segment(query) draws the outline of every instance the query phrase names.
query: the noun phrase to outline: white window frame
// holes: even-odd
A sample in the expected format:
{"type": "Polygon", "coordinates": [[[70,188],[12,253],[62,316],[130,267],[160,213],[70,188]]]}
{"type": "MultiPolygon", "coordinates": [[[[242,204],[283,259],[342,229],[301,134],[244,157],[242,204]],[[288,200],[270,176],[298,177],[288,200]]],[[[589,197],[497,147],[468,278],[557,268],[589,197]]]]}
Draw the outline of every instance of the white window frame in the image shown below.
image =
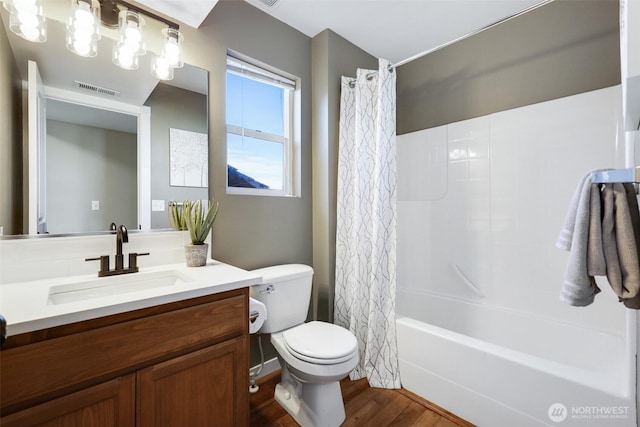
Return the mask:
{"type": "Polygon", "coordinates": [[[227,57],[227,71],[245,77],[284,88],[283,112],[284,116],[284,136],[281,136],[243,127],[227,124],[225,135],[230,134],[249,137],[259,140],[283,144],[283,189],[269,189],[234,187],[228,186],[228,158],[224,161],[227,165],[226,180],[226,193],[234,195],[287,196],[300,197],[300,133],[294,123],[299,120],[300,96],[299,85],[297,81],[282,74],[267,70],[265,66],[258,66],[238,57],[238,54],[229,53],[227,57]]]}

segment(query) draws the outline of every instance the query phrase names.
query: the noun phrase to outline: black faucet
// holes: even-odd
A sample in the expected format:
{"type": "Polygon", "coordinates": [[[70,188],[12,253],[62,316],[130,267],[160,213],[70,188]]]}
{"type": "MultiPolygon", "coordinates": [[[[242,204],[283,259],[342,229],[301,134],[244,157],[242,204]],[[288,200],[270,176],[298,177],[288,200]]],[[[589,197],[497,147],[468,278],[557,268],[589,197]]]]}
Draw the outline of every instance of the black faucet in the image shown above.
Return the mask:
{"type": "Polygon", "coordinates": [[[123,254],[122,250],[123,248],[123,243],[128,243],[128,233],[127,229],[124,225],[120,225],[117,229],[116,237],[117,241],[116,246],[115,265],[115,270],[120,270],[124,269],[123,254]]]}
{"type": "Polygon", "coordinates": [[[149,253],[129,253],[129,267],[124,269],[123,243],[128,243],[128,231],[125,225],[121,225],[117,227],[116,236],[116,244],[115,267],[112,271],[109,268],[109,256],[105,255],[95,258],[88,258],[84,261],[92,261],[96,260],[100,261],[100,269],[97,276],[101,277],[138,272],[137,259],[138,256],[142,256],[149,255],[149,253]]]}

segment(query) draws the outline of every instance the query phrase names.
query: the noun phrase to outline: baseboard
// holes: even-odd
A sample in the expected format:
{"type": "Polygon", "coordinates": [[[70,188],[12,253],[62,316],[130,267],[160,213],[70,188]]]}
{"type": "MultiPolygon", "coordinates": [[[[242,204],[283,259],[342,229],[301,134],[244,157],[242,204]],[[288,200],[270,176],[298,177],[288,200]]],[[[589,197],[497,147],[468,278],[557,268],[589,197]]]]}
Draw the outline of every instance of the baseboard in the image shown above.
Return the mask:
{"type": "MultiPolygon", "coordinates": [[[[255,379],[260,379],[276,371],[280,370],[280,366],[277,357],[276,357],[264,362],[263,368],[259,375],[255,379]]],[[[250,373],[257,372],[261,365],[257,365],[250,368],[250,373]]]]}

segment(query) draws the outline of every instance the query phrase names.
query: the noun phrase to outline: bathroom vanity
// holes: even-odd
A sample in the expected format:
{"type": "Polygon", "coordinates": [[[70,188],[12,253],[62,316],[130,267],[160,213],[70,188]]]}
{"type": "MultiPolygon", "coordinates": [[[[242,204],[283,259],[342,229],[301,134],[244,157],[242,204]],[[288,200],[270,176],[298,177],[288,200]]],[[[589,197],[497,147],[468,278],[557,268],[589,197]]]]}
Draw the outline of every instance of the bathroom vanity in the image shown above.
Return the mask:
{"type": "Polygon", "coordinates": [[[0,350],[0,426],[66,425],[70,426],[249,426],[248,371],[249,367],[248,286],[262,281],[258,275],[211,260],[206,267],[188,269],[183,263],[142,268],[140,272],[118,279],[129,285],[166,276],[176,278],[173,284],[122,291],[95,295],[87,292],[89,286],[123,284],[106,282],[92,274],[12,283],[0,283],[0,311],[7,320],[9,335],[0,350]],[[67,296],[60,290],[72,290],[67,296]]]}
{"type": "Polygon", "coordinates": [[[205,425],[236,426],[248,425],[248,365],[247,288],[240,289],[81,322],[8,338],[2,348],[2,371],[0,375],[0,389],[3,426],[58,425],[101,426],[190,426],[205,425]]]}

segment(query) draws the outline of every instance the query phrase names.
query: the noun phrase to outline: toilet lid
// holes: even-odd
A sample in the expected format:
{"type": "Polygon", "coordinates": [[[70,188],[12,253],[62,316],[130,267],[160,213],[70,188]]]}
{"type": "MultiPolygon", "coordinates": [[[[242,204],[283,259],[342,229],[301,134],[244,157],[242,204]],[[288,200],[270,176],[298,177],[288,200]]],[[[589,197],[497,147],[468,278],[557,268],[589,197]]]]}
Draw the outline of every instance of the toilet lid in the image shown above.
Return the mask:
{"type": "Polygon", "coordinates": [[[357,349],[357,341],[355,336],[351,332],[346,329],[336,325],[324,322],[312,321],[287,330],[282,333],[286,345],[291,351],[293,355],[303,360],[321,363],[330,361],[333,363],[338,363],[350,359],[357,349]]]}

